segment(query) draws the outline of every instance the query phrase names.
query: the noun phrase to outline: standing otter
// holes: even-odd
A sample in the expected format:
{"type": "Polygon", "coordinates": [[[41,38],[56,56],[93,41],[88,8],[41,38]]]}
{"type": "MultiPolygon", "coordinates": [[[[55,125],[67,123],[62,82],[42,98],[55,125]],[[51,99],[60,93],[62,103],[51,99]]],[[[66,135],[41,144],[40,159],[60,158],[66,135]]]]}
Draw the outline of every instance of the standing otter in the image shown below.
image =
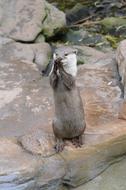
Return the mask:
{"type": "Polygon", "coordinates": [[[53,65],[50,77],[50,83],[53,89],[54,96],[55,110],[55,117],[53,121],[53,129],[56,140],[56,147],[55,145],[56,152],[58,152],[62,151],[65,145],[64,140],[66,139],[70,139],[75,146],[79,147],[83,144],[82,140],[82,136],[86,126],[84,116],[84,112],[83,105],[79,90],[76,86],[77,64],[76,50],[71,49],[73,48],[65,47],[59,47],[55,52],[53,56],[53,65]]]}

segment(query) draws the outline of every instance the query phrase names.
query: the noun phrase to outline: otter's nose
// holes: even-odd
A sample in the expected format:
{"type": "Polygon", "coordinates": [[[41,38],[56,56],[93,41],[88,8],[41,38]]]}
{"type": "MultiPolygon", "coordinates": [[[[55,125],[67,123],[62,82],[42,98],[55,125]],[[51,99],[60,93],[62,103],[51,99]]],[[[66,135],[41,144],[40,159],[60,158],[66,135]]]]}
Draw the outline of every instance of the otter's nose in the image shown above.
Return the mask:
{"type": "Polygon", "coordinates": [[[55,61],[55,63],[58,63],[56,64],[61,63],[62,60],[64,60],[60,57],[58,57],[55,61]]]}

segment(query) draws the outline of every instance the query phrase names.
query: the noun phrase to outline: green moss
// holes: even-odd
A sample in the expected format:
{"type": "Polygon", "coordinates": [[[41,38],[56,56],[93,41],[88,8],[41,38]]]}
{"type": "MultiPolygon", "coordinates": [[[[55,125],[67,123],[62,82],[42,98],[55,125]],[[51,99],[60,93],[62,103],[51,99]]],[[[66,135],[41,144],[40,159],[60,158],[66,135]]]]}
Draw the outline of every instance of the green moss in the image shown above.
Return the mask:
{"type": "Polygon", "coordinates": [[[107,35],[105,36],[106,38],[110,43],[113,48],[117,48],[117,44],[119,40],[119,39],[115,37],[110,35],[107,35]]]}
{"type": "Polygon", "coordinates": [[[106,17],[108,18],[104,18],[104,19],[100,21],[100,23],[104,28],[105,32],[113,28],[113,27],[126,26],[126,19],[125,18],[117,17],[106,17]]]}
{"type": "Polygon", "coordinates": [[[51,0],[48,2],[57,2],[57,5],[60,10],[65,11],[65,10],[73,8],[77,3],[81,3],[82,5],[86,5],[86,6],[94,4],[94,0],[83,0],[85,1],[81,0],[77,0],[79,1],[73,0],[69,0],[71,1],[65,0],[51,0]]]}

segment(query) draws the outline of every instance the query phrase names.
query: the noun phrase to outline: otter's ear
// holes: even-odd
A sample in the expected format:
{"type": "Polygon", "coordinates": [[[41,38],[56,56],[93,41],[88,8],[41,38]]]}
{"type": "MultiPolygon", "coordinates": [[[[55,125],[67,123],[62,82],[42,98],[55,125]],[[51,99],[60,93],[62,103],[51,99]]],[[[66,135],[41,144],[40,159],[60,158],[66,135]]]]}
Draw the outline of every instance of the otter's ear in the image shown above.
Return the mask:
{"type": "Polygon", "coordinates": [[[76,48],[73,52],[74,53],[77,55],[78,51],[76,48]]]}

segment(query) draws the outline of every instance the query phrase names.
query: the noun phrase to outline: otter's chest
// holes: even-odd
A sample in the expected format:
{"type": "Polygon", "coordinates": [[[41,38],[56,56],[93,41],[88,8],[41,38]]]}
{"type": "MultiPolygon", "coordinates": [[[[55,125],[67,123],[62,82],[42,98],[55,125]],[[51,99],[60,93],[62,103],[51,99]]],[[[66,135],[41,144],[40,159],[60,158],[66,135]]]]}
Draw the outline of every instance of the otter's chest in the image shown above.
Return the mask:
{"type": "Polygon", "coordinates": [[[72,87],[74,88],[69,89],[65,86],[63,80],[61,79],[59,79],[57,87],[54,92],[54,96],[55,106],[56,110],[59,112],[64,110],[66,113],[70,111],[70,110],[74,110],[78,108],[80,104],[80,94],[77,87],[75,86],[72,87]]]}

